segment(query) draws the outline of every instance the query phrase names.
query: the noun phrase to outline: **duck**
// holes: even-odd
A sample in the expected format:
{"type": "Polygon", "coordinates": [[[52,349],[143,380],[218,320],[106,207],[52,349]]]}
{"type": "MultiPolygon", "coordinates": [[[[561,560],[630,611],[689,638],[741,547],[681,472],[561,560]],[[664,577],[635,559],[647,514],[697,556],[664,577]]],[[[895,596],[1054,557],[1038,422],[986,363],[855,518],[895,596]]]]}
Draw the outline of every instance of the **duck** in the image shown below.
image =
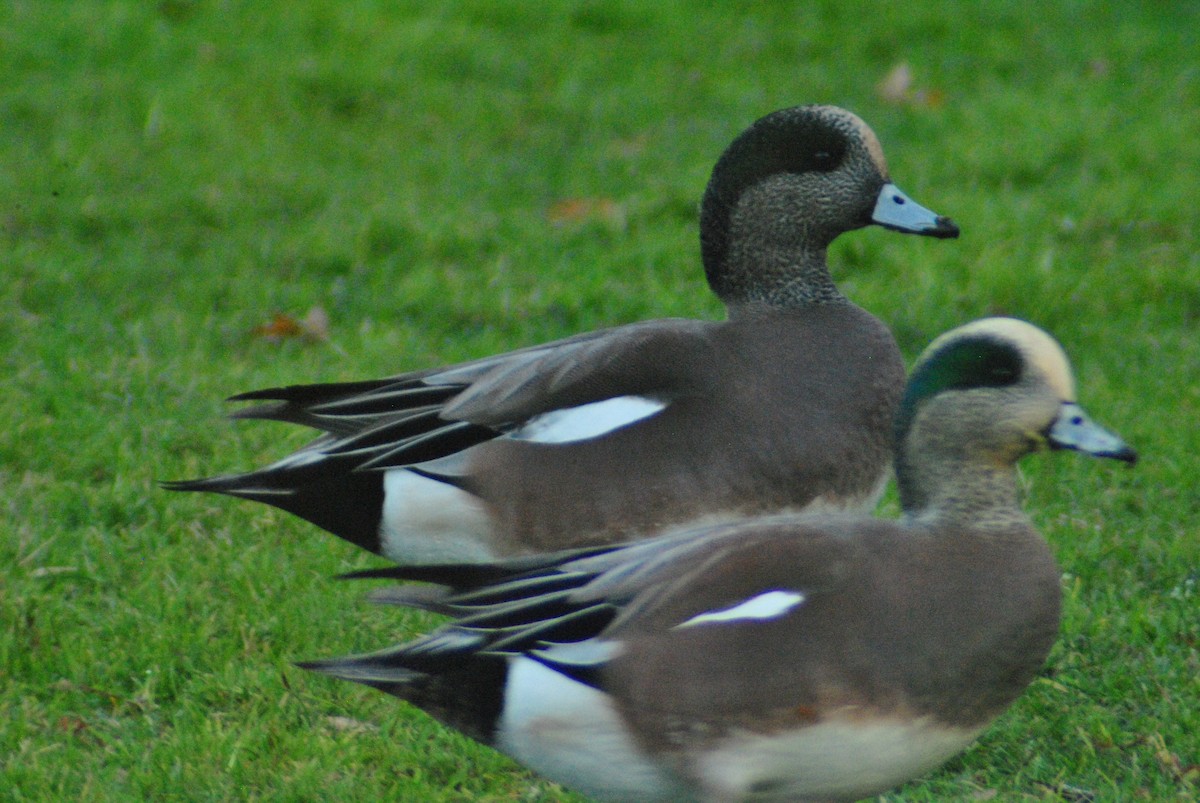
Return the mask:
{"type": "Polygon", "coordinates": [[[542,775],[601,801],[849,801],[875,795],[934,769],[969,745],[1019,696],[1041,668],[1059,631],[1061,574],[1050,549],[1019,503],[1016,463],[1038,449],[1070,450],[1133,464],[1138,456],[1119,436],[1095,423],[1078,403],[1069,362],[1061,346],[1041,328],[1012,318],[984,318],[934,339],[913,368],[895,422],[896,472],[902,516],[772,514],[667,533],[652,540],[524,556],[490,564],[396,567],[360,572],[360,576],[424,581],[435,585],[392,585],[376,592],[377,601],[420,608],[453,617],[447,624],[406,644],[356,656],[302,663],[308,669],[383,690],[522,763],[542,775]]]}
{"type": "Polygon", "coordinates": [[[868,509],[875,504],[890,473],[890,424],[905,381],[903,359],[888,327],[844,296],[831,279],[825,251],[839,234],[870,225],[933,238],[958,237],[958,226],[913,201],[892,182],[879,140],[860,117],[839,107],[809,104],[764,115],[736,138],[715,163],[700,210],[701,256],[708,284],[728,310],[725,320],[662,319],[632,323],[456,365],[415,371],[379,380],[271,388],[233,396],[232,401],[257,403],[234,412],[233,418],[275,420],[312,427],[323,434],[310,444],[264,468],[243,473],[166,483],[171,490],[215,492],[274,505],[395,563],[407,565],[477,562],[654,536],[670,529],[769,512],[868,509]]]}

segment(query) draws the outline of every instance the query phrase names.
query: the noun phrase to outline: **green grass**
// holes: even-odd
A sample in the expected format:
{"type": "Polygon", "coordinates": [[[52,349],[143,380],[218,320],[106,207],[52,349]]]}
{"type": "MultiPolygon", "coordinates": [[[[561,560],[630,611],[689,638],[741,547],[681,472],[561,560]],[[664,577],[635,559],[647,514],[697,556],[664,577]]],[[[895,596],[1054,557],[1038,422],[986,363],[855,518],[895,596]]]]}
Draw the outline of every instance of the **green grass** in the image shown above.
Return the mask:
{"type": "Polygon", "coordinates": [[[327,579],[372,561],[304,524],[258,505],[158,491],[156,481],[259,465],[303,441],[303,434],[271,425],[229,425],[221,419],[224,395],[279,383],[364,378],[508,349],[591,328],[658,315],[718,316],[699,271],[695,207],[716,155],[750,120],[779,107],[818,100],[852,107],[880,133],[898,185],[963,226],[962,240],[940,243],[872,230],[847,235],[830,254],[845,291],[890,324],[910,358],[939,331],[988,313],[1014,314],[1051,328],[1076,360],[1083,404],[1143,452],[1134,472],[1064,454],[1027,460],[1028,507],[1057,550],[1066,575],[1064,628],[1045,675],[967,754],[887,800],[1080,800],[1195,799],[1200,764],[1200,433],[1200,260],[1195,166],[1200,163],[1200,89],[1194,4],[1054,3],[993,2],[950,9],[943,3],[726,4],[719,10],[627,2],[451,4],[447,2],[7,2],[0,13],[0,512],[0,798],[7,800],[563,800],[565,793],[376,692],[302,673],[290,661],[375,647],[422,630],[428,622],[361,604],[362,589],[327,579]],[[268,341],[250,334],[278,312],[300,318],[316,305],[331,316],[329,341],[268,341]],[[874,87],[901,60],[934,103],[889,105],[874,87]],[[619,213],[555,222],[555,205],[569,199],[611,200],[619,213]]]}

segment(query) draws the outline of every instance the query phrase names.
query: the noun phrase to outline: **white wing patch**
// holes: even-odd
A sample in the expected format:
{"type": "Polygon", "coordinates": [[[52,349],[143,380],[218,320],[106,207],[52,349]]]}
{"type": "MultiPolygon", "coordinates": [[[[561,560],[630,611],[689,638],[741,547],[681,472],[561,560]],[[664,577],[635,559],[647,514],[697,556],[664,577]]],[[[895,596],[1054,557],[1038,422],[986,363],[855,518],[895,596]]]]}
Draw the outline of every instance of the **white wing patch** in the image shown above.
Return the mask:
{"type": "Polygon", "coordinates": [[[744,620],[768,620],[778,618],[802,604],[806,599],[806,594],[796,591],[773,590],[757,595],[729,608],[699,614],[676,626],[676,629],[703,624],[744,620]]]}
{"type": "Polygon", "coordinates": [[[541,443],[566,443],[594,438],[649,417],[659,412],[667,406],[664,402],[638,396],[623,396],[546,413],[530,419],[525,425],[509,434],[511,438],[541,443]]]}

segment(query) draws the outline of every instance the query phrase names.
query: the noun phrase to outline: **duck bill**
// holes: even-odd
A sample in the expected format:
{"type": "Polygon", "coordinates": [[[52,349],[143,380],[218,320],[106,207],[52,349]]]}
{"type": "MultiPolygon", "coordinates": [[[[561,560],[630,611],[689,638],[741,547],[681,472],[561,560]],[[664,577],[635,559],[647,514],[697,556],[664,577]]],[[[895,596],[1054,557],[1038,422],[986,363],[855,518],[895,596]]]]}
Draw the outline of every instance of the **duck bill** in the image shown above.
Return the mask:
{"type": "Polygon", "coordinates": [[[895,185],[889,182],[882,187],[871,217],[871,222],[889,229],[896,231],[940,238],[957,238],[960,232],[958,227],[950,218],[938,215],[922,206],[911,199],[895,185]]]}
{"type": "Polygon", "coordinates": [[[1093,422],[1078,404],[1071,402],[1063,402],[1057,418],[1047,432],[1047,439],[1052,448],[1067,449],[1083,452],[1097,457],[1116,459],[1132,464],[1136,463],[1137,453],[1119,437],[1093,422]]]}

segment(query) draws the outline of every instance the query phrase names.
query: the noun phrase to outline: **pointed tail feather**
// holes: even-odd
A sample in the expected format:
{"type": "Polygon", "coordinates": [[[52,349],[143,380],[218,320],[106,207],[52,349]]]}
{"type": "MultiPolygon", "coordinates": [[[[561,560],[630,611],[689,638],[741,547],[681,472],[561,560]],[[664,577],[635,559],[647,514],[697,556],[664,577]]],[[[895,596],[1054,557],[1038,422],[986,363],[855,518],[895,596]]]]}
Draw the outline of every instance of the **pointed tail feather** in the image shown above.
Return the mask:
{"type": "Polygon", "coordinates": [[[192,480],[164,482],[162,486],[167,490],[213,492],[269,504],[306,520],[361,548],[379,554],[381,547],[379,532],[384,500],[383,474],[376,472],[341,472],[322,476],[318,474],[306,482],[293,475],[283,475],[265,471],[192,480]]]}
{"type": "Polygon", "coordinates": [[[266,402],[235,411],[229,417],[236,419],[272,420],[298,424],[334,434],[347,435],[414,406],[435,404],[441,407],[462,388],[426,386],[417,379],[384,379],[341,383],[297,385],[264,389],[243,393],[230,397],[230,402],[266,402]]]}
{"type": "Polygon", "coordinates": [[[297,663],[302,668],[370,686],[409,702],[448,726],[452,727],[485,744],[494,744],[497,722],[503,709],[505,685],[508,671],[507,660],[502,656],[471,654],[462,655],[457,665],[447,664],[435,673],[415,670],[394,662],[382,660],[386,656],[377,654],[297,663]]]}

